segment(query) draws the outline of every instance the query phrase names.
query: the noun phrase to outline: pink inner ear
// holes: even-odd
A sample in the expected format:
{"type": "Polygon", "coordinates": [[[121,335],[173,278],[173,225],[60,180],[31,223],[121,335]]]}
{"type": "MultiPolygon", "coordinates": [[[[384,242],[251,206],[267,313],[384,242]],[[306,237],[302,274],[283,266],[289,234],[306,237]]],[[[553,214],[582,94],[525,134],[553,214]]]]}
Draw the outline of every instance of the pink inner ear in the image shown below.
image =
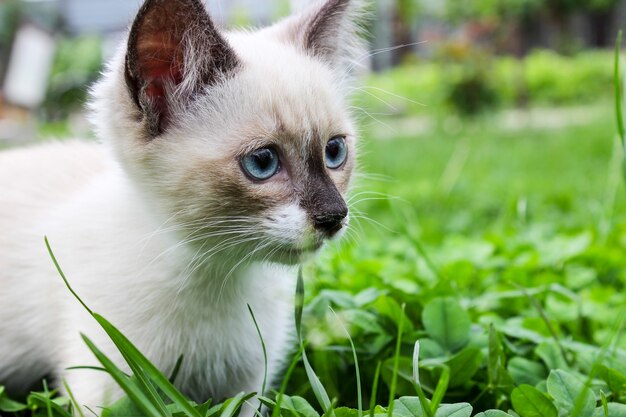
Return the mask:
{"type": "Polygon", "coordinates": [[[142,36],[138,41],[137,46],[141,76],[144,81],[144,94],[152,100],[165,98],[166,90],[166,85],[170,84],[176,86],[182,82],[183,74],[183,62],[182,47],[177,39],[173,39],[173,35],[165,31],[158,31],[142,36]]]}

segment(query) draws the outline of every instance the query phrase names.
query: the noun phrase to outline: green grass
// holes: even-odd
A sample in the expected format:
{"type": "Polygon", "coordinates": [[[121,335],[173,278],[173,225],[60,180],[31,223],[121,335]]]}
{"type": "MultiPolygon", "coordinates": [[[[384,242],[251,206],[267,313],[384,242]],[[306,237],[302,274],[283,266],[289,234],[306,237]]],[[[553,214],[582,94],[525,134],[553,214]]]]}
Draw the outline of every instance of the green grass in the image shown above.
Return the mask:
{"type": "MultiPolygon", "coordinates": [[[[387,176],[385,181],[362,180],[362,188],[378,194],[365,193],[358,209],[381,225],[364,222],[364,231],[336,254],[330,254],[309,270],[309,337],[317,342],[311,360],[330,395],[341,399],[340,403],[355,406],[352,362],[342,334],[325,330],[336,327],[325,306],[329,304],[352,326],[350,330],[360,355],[364,393],[370,392],[377,363],[383,362],[383,385],[376,402],[383,405],[392,382],[394,338],[402,304],[406,304],[406,322],[410,327],[403,341],[402,375],[410,376],[413,342],[422,340],[423,388],[431,396],[442,371],[436,367],[463,359],[463,366],[453,371],[444,402],[470,401],[476,410],[511,407],[510,397],[513,387],[530,381],[516,367],[521,364],[536,367],[537,376],[531,381],[543,391],[550,371],[561,366],[573,375],[589,375],[602,345],[626,349],[626,338],[621,336],[626,300],[626,203],[620,175],[620,151],[616,157],[614,117],[608,103],[604,113],[586,125],[555,130],[531,129],[513,132],[499,130],[488,123],[470,125],[456,135],[434,132],[421,136],[379,140],[365,137],[363,165],[367,171],[387,176]],[[423,316],[425,307],[443,300],[459,304],[473,325],[462,348],[433,343],[434,336],[423,316]],[[497,336],[488,337],[491,323],[497,336]]],[[[293,392],[308,396],[306,378],[294,378],[293,392]]],[[[417,395],[407,377],[398,391],[398,395],[417,395]]],[[[626,385],[609,397],[611,401],[625,401],[626,385]]],[[[594,378],[592,387],[599,400],[602,383],[594,378]]],[[[443,327],[443,335],[454,330],[443,327]]]]}
{"type": "MultiPolygon", "coordinates": [[[[392,411],[394,416],[466,416],[494,408],[514,416],[622,416],[626,407],[626,341],[623,330],[626,307],[626,205],[615,135],[613,108],[609,104],[589,123],[553,130],[532,128],[514,131],[498,128],[494,118],[467,124],[453,135],[437,129],[420,135],[399,135],[387,140],[370,137],[376,129],[367,127],[362,142],[362,170],[376,177],[360,180],[355,207],[372,222],[355,214],[353,230],[343,244],[327,250],[317,262],[304,268],[305,309],[296,311],[307,351],[295,364],[280,401],[270,391],[263,400],[274,416],[315,417],[323,410],[337,417],[358,417],[358,405],[366,404],[365,414],[381,416],[392,411]],[[415,342],[419,340],[419,360],[414,356],[415,342]],[[390,405],[390,393],[397,399],[390,405]]],[[[231,417],[247,397],[243,394],[225,404],[188,404],[121,334],[102,317],[95,315],[133,366],[135,377],[127,378],[101,355],[103,366],[115,373],[135,401],[124,400],[111,416],[144,409],[144,415],[194,415],[231,417]]],[[[33,393],[17,415],[65,416],[70,400],[58,398],[51,402],[49,393],[33,393]]],[[[0,414],[21,408],[0,391],[0,414]]],[[[489,416],[503,416],[491,410],[489,416]]]]}
{"type": "MultiPolygon", "coordinates": [[[[365,209],[371,216],[393,226],[395,213],[387,208],[391,205],[402,206],[395,198],[403,199],[412,215],[411,221],[425,228],[429,240],[438,240],[451,232],[472,234],[483,230],[516,226],[519,219],[533,223],[550,222],[559,227],[567,226],[580,227],[592,221],[600,221],[607,201],[608,177],[615,174],[609,167],[614,144],[615,131],[611,109],[607,105],[605,115],[586,125],[555,130],[528,129],[514,132],[498,130],[485,123],[481,126],[471,125],[463,131],[454,135],[438,132],[416,137],[401,136],[391,141],[379,141],[366,137],[364,141],[364,170],[388,177],[386,181],[369,182],[362,188],[389,195],[393,199],[366,205],[365,209]],[[518,207],[522,202],[527,206],[526,215],[521,216],[518,207]]],[[[623,213],[625,208],[621,184],[619,184],[619,198],[616,203],[617,211],[623,213]]]]}

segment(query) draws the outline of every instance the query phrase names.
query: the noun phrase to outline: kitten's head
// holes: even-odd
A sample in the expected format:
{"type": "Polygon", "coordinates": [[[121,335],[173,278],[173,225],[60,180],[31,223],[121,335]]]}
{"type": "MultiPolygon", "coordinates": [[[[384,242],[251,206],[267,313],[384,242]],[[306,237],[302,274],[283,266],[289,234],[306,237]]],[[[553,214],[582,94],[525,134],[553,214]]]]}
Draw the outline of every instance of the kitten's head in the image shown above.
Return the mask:
{"type": "Polygon", "coordinates": [[[139,11],[130,31],[127,44],[120,51],[104,78],[94,89],[92,105],[98,130],[102,138],[111,143],[123,167],[172,227],[211,254],[220,252],[233,256],[232,250],[244,251],[250,258],[292,263],[317,250],[325,241],[341,234],[347,226],[349,214],[345,198],[355,164],[356,134],[346,102],[347,84],[362,51],[358,17],[364,7],[360,0],[326,0],[304,12],[263,30],[252,32],[223,32],[217,29],[199,0],[147,0],[139,11]]]}

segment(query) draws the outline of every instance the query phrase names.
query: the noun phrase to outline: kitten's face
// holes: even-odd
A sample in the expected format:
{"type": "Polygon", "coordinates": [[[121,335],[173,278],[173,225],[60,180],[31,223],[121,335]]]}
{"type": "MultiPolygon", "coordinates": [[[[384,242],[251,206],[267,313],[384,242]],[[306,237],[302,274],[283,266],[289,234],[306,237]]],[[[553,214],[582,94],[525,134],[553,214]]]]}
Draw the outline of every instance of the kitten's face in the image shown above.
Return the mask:
{"type": "Polygon", "coordinates": [[[126,88],[117,94],[129,96],[131,109],[116,133],[133,132],[137,137],[131,142],[114,143],[125,167],[149,193],[191,245],[206,256],[224,256],[232,259],[265,260],[291,264],[318,250],[325,241],[339,236],[347,229],[349,216],[345,198],[355,164],[356,134],[344,99],[341,82],[349,70],[344,60],[328,54],[339,52],[328,49],[324,13],[335,31],[338,13],[348,13],[350,1],[331,0],[319,8],[257,33],[219,34],[208,19],[199,23],[211,26],[189,44],[189,33],[185,32],[179,43],[163,51],[163,28],[170,24],[163,16],[171,6],[180,14],[201,6],[194,0],[148,0],[133,27],[126,57],[126,88]],[[164,56],[171,60],[163,70],[154,61],[164,56]],[[199,53],[218,57],[217,61],[197,59],[199,53]],[[208,38],[211,48],[202,49],[208,38]],[[156,38],[160,50],[154,49],[156,38]]]}
{"type": "Polygon", "coordinates": [[[258,45],[259,56],[265,54],[269,60],[256,60],[257,56],[246,56],[246,39],[241,38],[243,48],[237,49],[242,63],[241,70],[209,95],[198,100],[195,113],[185,114],[179,127],[146,145],[151,149],[149,163],[168,173],[164,196],[173,206],[168,211],[180,212],[179,220],[201,225],[204,233],[219,235],[222,244],[246,240],[245,251],[259,249],[256,255],[283,262],[295,262],[308,252],[316,251],[325,240],[342,235],[348,223],[348,211],[345,200],[356,157],[355,132],[342,99],[333,89],[331,74],[321,64],[278,45],[258,45]],[[283,62],[287,67],[273,65],[274,60],[283,62]]]}

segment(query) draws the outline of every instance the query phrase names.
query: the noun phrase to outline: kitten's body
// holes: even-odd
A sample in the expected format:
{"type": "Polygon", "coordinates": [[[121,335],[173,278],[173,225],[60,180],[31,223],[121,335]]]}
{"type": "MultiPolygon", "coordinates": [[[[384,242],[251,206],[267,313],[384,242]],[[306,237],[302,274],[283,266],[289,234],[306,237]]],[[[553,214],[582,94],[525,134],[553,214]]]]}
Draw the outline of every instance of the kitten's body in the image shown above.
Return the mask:
{"type": "MultiPolygon", "coordinates": [[[[36,200],[18,202],[11,198],[11,206],[18,210],[0,215],[1,244],[0,263],[3,267],[0,301],[2,315],[0,353],[0,380],[14,390],[25,389],[37,377],[54,374],[69,366],[98,365],[93,356],[79,340],[77,331],[84,331],[105,352],[114,353],[115,349],[94,321],[72,297],[65,287],[49,258],[41,237],[48,235],[58,258],[76,290],[92,308],[117,325],[165,373],[171,372],[179,355],[185,354],[180,376],[181,388],[201,402],[210,394],[218,398],[244,391],[259,391],[263,378],[263,356],[260,343],[246,305],[251,304],[268,348],[271,370],[275,370],[287,347],[292,314],[293,282],[292,268],[275,265],[254,264],[233,274],[222,288],[222,276],[209,277],[212,271],[202,270],[203,280],[183,282],[190,272],[188,267],[195,253],[184,246],[175,249],[177,242],[158,215],[152,215],[124,175],[106,156],[101,147],[79,143],[68,143],[0,154],[0,178],[10,180],[10,184],[0,181],[4,191],[9,184],[21,197],[30,186],[30,195],[39,195],[36,200]],[[18,167],[8,164],[27,156],[31,160],[18,167]],[[35,153],[43,155],[45,160],[36,159],[35,153]],[[26,214],[31,221],[23,222],[26,214]]],[[[106,387],[105,374],[77,370],[64,374],[78,398],[88,404],[101,404],[108,394],[90,391],[95,387],[106,387]]]]}
{"type": "MultiPolygon", "coordinates": [[[[94,120],[100,137],[108,146],[73,142],[5,152],[0,158],[0,383],[18,392],[46,374],[66,379],[79,401],[93,406],[110,402],[119,396],[106,374],[91,370],[66,371],[66,367],[98,364],[78,335],[85,332],[101,350],[121,362],[109,339],[63,285],[44,247],[43,236],[48,236],[56,256],[77,293],[95,310],[121,329],[165,374],[171,372],[179,355],[185,356],[176,384],[198,401],[260,390],[264,372],[262,347],[246,304],[252,307],[268,350],[270,379],[275,376],[290,345],[295,262],[331,235],[310,219],[327,221],[324,210],[334,210],[348,186],[354,151],[339,170],[318,168],[316,149],[323,151],[327,138],[341,133],[352,148],[355,134],[339,90],[346,70],[334,72],[329,63],[342,61],[330,55],[340,50],[322,43],[319,19],[353,19],[351,1],[330,0],[319,11],[254,34],[234,33],[225,38],[236,54],[236,64],[223,57],[230,52],[227,45],[209,64],[194,62],[206,58],[188,57],[191,47],[185,43],[184,70],[175,93],[159,90],[153,98],[153,77],[141,83],[133,103],[133,77],[140,77],[143,67],[132,68],[134,56],[123,48],[94,92],[94,120]],[[264,183],[250,182],[240,170],[238,155],[264,146],[271,137],[285,167],[264,183]],[[193,75],[220,67],[197,88],[189,88],[193,75]],[[304,45],[292,40],[300,23],[307,29],[304,45]],[[302,53],[311,47],[330,48],[321,55],[302,53]]],[[[149,0],[138,16],[129,41],[156,33],[169,21],[149,15],[153,8],[175,7],[174,12],[198,7],[196,0],[149,0]]],[[[169,77],[182,63],[172,63],[164,77],[169,77]]]]}

